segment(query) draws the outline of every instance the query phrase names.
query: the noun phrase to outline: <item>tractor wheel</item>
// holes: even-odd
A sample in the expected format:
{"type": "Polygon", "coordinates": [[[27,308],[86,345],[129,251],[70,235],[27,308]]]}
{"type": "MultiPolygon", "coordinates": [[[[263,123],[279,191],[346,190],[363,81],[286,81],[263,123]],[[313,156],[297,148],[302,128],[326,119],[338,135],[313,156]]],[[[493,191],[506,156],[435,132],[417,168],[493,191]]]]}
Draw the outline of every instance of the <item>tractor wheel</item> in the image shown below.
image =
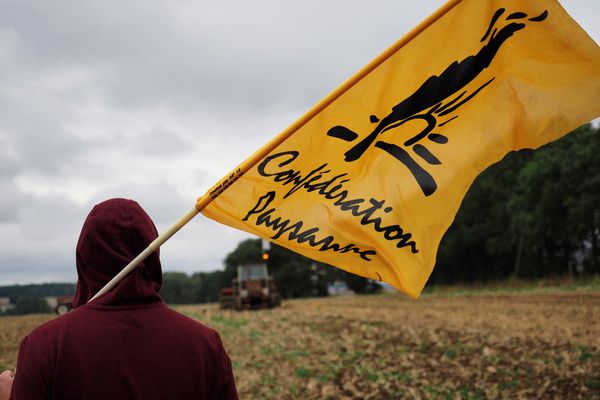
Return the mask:
{"type": "Polygon", "coordinates": [[[235,302],[235,309],[236,311],[240,311],[243,310],[243,306],[242,301],[240,297],[236,297],[235,302]]]}
{"type": "Polygon", "coordinates": [[[273,295],[269,297],[269,299],[268,304],[269,308],[274,308],[280,306],[281,302],[280,297],[279,295],[273,295]]]}
{"type": "Polygon", "coordinates": [[[70,311],[68,306],[64,304],[59,304],[56,309],[56,313],[59,315],[63,315],[70,311]]]}

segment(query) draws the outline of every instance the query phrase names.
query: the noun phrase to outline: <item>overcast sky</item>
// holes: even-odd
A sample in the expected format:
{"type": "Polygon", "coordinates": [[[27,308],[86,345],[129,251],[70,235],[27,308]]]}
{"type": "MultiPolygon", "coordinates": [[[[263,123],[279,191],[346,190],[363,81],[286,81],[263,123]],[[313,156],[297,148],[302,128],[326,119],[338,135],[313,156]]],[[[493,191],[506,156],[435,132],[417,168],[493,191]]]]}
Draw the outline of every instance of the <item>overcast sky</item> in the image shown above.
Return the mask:
{"type": "MultiPolygon", "coordinates": [[[[60,1],[0,0],[0,285],[52,281],[76,281],[74,249],[82,222],[94,204],[111,197],[134,198],[146,209],[161,231],[194,206],[195,199],[265,142],[280,132],[339,84],[444,3],[440,0],[399,1],[329,0],[282,1],[278,0],[230,1],[60,1]]],[[[225,256],[248,234],[215,223],[199,215],[161,248],[164,270],[192,272],[220,269],[225,256]]],[[[563,0],[563,5],[596,41],[600,41],[600,2],[596,0],[563,0]]]]}

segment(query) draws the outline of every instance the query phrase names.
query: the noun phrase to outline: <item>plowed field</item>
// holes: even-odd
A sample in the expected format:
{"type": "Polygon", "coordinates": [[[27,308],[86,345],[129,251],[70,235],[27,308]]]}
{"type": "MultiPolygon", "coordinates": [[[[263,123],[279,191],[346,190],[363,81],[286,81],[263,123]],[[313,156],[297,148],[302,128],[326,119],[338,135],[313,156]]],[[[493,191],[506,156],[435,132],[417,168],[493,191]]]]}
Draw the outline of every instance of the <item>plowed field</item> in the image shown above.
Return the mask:
{"type": "MultiPolygon", "coordinates": [[[[216,305],[183,306],[177,309],[219,331],[232,359],[239,393],[242,399],[399,399],[406,398],[475,399],[494,398],[557,399],[600,398],[600,293],[551,291],[514,294],[443,295],[424,296],[418,300],[412,300],[400,295],[359,296],[287,301],[279,309],[237,313],[219,310],[216,305]]],[[[30,316],[0,318],[0,367],[15,367],[18,342],[24,333],[52,316],[30,316]]]]}

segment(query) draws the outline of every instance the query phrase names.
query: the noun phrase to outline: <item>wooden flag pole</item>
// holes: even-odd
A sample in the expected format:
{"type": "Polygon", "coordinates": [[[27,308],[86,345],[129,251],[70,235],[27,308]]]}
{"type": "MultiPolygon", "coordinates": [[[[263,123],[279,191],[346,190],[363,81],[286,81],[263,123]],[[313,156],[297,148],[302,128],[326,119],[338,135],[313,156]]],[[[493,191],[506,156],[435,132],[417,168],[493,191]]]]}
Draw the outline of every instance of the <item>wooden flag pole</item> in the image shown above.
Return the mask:
{"type": "Polygon", "coordinates": [[[343,94],[392,55],[463,0],[450,0],[436,11],[351,77],[310,109],[294,123],[258,150],[241,164],[231,173],[222,179],[202,196],[198,198],[194,208],[183,216],[172,226],[159,236],[141,253],[134,259],[98,292],[90,301],[95,299],[109,291],[113,287],[124,277],[135,268],[147,257],[155,251],[174,234],[201,211],[213,200],[245,173],[310,120],[343,94]]]}

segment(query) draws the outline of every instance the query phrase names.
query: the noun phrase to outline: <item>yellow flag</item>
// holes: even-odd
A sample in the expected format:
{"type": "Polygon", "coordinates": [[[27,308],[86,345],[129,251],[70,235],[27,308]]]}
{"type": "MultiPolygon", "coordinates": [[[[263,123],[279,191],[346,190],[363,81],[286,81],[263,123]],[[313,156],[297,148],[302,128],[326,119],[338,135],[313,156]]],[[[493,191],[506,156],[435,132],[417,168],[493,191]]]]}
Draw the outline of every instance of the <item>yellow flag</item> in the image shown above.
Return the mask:
{"type": "Polygon", "coordinates": [[[418,297],[434,266],[438,246],[475,177],[512,150],[542,146],[600,115],[600,49],[554,0],[467,0],[450,2],[303,116],[299,121],[259,151],[209,192],[210,202],[201,212],[215,220],[269,239],[296,252],[362,276],[389,283],[411,296],[418,297]]]}

